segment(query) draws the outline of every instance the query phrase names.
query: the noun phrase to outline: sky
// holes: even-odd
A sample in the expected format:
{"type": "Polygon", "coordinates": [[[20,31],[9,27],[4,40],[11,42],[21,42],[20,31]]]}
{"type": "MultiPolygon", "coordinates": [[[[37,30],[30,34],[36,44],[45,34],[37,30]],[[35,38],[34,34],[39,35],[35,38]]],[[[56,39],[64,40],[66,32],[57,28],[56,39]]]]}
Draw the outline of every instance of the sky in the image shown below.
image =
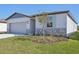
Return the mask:
{"type": "Polygon", "coordinates": [[[43,12],[50,12],[59,11],[63,11],[70,10],[70,11],[74,17],[78,24],[79,26],[79,4],[0,4],[0,19],[5,19],[15,12],[21,13],[27,15],[31,15],[43,12]]]}

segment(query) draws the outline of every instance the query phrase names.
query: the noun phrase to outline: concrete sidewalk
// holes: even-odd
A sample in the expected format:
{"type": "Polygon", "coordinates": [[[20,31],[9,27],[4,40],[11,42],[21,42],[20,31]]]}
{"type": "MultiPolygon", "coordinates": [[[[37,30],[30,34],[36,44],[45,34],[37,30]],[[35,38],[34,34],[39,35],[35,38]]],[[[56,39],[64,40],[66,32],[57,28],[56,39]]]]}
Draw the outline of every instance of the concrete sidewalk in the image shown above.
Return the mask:
{"type": "Polygon", "coordinates": [[[0,39],[11,37],[17,36],[13,34],[0,34],[0,39]]]}
{"type": "Polygon", "coordinates": [[[0,34],[0,39],[11,37],[18,36],[24,36],[26,35],[16,34],[0,34]]]}

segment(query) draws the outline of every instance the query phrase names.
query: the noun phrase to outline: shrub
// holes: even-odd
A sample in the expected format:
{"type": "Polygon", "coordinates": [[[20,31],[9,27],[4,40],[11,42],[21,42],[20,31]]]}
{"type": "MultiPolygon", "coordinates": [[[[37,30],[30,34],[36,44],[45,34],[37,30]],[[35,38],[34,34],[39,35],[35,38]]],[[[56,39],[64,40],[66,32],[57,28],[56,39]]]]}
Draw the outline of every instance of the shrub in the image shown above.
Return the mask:
{"type": "Polygon", "coordinates": [[[79,32],[76,32],[74,33],[69,37],[70,39],[79,40],[79,32]]]}

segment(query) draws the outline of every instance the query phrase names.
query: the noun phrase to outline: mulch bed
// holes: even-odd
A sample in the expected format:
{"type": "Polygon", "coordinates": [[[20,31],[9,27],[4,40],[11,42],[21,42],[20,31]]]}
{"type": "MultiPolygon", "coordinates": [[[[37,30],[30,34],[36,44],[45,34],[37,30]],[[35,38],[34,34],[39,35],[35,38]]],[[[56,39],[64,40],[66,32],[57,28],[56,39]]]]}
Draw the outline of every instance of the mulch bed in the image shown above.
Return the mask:
{"type": "Polygon", "coordinates": [[[32,41],[37,43],[50,44],[57,42],[63,41],[67,41],[68,39],[64,37],[40,37],[42,38],[38,37],[36,39],[35,37],[32,41]]]}
{"type": "Polygon", "coordinates": [[[65,37],[53,36],[43,36],[45,37],[41,36],[25,36],[23,37],[16,37],[15,40],[23,40],[21,41],[29,40],[36,43],[49,44],[51,44],[62,41],[66,41],[69,40],[65,37]]]}

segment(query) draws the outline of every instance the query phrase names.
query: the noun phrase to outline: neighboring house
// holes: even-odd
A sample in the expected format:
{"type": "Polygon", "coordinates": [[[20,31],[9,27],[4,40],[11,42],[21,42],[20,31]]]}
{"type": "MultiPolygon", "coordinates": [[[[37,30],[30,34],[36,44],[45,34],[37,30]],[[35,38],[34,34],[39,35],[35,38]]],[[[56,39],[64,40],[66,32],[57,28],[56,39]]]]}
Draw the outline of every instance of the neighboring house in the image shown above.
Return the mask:
{"type": "Polygon", "coordinates": [[[46,13],[38,14],[31,16],[27,16],[23,14],[17,13],[12,14],[11,16],[6,19],[7,21],[8,27],[7,25],[8,29],[8,33],[12,33],[25,34],[30,34],[28,35],[33,34],[42,34],[43,33],[42,29],[43,30],[44,27],[44,33],[46,34],[59,35],[67,36],[72,33],[77,31],[77,23],[73,17],[70,13],[69,11],[59,11],[61,12],[56,12],[46,13]],[[44,23],[42,25],[42,22],[39,22],[43,19],[44,19],[44,23]]]}
{"type": "Polygon", "coordinates": [[[7,22],[3,20],[0,20],[0,33],[4,33],[7,32],[7,22]]]}

